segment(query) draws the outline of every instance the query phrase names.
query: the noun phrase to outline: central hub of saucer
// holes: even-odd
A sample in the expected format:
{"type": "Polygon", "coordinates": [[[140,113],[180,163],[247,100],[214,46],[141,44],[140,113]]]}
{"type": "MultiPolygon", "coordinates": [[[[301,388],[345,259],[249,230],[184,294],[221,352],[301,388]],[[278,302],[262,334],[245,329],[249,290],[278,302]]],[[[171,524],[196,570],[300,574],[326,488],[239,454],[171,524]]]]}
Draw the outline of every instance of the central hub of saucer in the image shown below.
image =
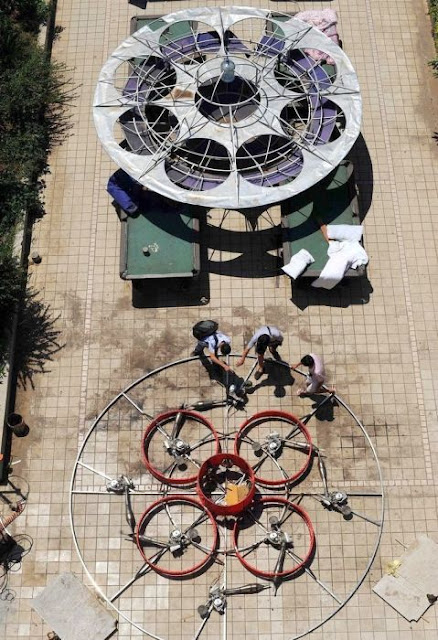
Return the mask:
{"type": "Polygon", "coordinates": [[[253,500],[255,492],[255,482],[254,471],[246,461],[238,455],[230,453],[219,453],[207,459],[202,465],[198,475],[197,490],[199,497],[203,505],[216,515],[229,515],[236,516],[246,509],[253,500]]]}

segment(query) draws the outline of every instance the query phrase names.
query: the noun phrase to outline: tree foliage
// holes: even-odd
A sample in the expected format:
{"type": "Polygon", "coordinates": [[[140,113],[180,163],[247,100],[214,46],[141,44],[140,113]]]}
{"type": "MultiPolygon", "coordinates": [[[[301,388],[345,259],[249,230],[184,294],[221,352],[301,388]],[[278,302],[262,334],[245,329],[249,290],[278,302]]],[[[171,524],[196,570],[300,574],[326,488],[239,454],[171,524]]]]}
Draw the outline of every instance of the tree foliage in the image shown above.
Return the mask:
{"type": "Polygon", "coordinates": [[[75,97],[71,82],[66,76],[67,70],[63,64],[52,62],[44,49],[37,43],[37,35],[48,14],[48,6],[44,0],[1,0],[0,5],[0,262],[0,344],[4,339],[11,322],[11,314],[23,287],[23,276],[17,262],[12,256],[12,241],[15,231],[25,212],[29,212],[32,218],[43,214],[42,194],[44,187],[44,176],[48,171],[48,154],[54,146],[61,143],[68,133],[69,126],[68,108],[75,97]]]}
{"type": "Polygon", "coordinates": [[[434,74],[438,77],[438,0],[429,0],[430,14],[432,22],[432,26],[435,45],[437,56],[434,60],[430,61],[429,63],[433,70],[434,74]]]}

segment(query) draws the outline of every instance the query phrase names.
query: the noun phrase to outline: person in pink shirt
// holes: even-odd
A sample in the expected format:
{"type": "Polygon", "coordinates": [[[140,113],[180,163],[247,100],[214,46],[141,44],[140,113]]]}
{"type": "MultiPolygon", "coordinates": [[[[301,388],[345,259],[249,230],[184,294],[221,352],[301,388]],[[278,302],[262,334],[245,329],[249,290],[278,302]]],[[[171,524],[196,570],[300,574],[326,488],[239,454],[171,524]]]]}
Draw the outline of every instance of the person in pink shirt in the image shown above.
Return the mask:
{"type": "Polygon", "coordinates": [[[323,362],[321,358],[315,354],[311,353],[302,357],[300,362],[290,368],[295,370],[300,364],[308,367],[308,372],[306,376],[306,380],[305,385],[299,388],[296,393],[301,396],[310,395],[318,393],[326,393],[335,394],[336,392],[335,388],[330,388],[325,385],[326,376],[323,362]]]}

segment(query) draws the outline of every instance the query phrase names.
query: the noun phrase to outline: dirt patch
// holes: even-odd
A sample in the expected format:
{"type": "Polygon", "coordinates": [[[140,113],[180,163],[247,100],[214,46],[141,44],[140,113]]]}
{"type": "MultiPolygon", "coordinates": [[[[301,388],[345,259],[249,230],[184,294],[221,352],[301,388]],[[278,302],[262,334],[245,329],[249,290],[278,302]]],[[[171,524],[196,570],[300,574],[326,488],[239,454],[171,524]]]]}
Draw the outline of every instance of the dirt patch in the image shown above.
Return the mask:
{"type": "Polygon", "coordinates": [[[240,307],[234,307],[233,310],[233,315],[240,318],[247,319],[253,317],[253,312],[247,308],[243,306],[238,306],[240,307]]]}
{"type": "Polygon", "coordinates": [[[291,324],[293,324],[298,318],[298,316],[290,316],[287,309],[283,307],[274,305],[269,305],[265,307],[265,320],[268,325],[271,324],[275,326],[284,331],[289,330],[291,324]]]}
{"type": "Polygon", "coordinates": [[[140,341],[134,340],[134,345],[131,350],[129,359],[131,368],[138,369],[145,371],[150,371],[162,364],[173,361],[187,354],[189,346],[187,337],[183,335],[178,331],[167,328],[162,331],[160,335],[151,339],[147,335],[143,335],[140,341]]]}
{"type": "Polygon", "coordinates": [[[298,331],[298,336],[303,342],[312,343],[319,345],[321,345],[323,340],[319,337],[311,334],[310,330],[307,328],[303,328],[298,331]]]}
{"type": "Polygon", "coordinates": [[[73,293],[66,293],[64,297],[65,302],[64,309],[64,314],[65,326],[62,332],[62,337],[65,342],[65,349],[71,349],[80,348],[83,346],[84,338],[84,304],[82,300],[73,293]]]}

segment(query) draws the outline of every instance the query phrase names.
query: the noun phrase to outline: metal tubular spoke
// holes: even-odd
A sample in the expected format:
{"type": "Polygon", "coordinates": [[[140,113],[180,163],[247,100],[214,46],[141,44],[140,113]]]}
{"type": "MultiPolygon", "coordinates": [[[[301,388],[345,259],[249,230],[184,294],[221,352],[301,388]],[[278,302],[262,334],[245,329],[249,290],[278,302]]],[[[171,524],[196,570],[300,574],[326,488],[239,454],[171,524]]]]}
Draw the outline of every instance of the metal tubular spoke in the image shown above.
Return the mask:
{"type": "MultiPolygon", "coordinates": [[[[339,603],[337,604],[342,604],[342,602],[333,592],[327,585],[317,578],[313,571],[312,571],[307,567],[303,567],[304,571],[325,591],[334,599],[339,603]]],[[[297,563],[301,563],[302,559],[292,551],[288,550],[287,552],[297,563]]]]}
{"type": "Polygon", "coordinates": [[[193,451],[201,446],[210,442],[215,442],[215,439],[213,435],[209,433],[208,435],[203,438],[192,445],[190,446],[190,450],[193,451]]]}
{"type": "Polygon", "coordinates": [[[78,465],[79,465],[104,478],[109,481],[110,481],[112,480],[113,479],[102,472],[97,470],[90,466],[80,461],[78,461],[78,465]]]}
{"type": "MultiPolygon", "coordinates": [[[[289,513],[286,516],[279,520],[279,525],[281,526],[296,512],[292,509],[289,509],[289,513]]],[[[302,495],[301,493],[301,495],[300,498],[302,495]]]]}
{"type": "Polygon", "coordinates": [[[247,511],[248,514],[253,520],[265,533],[269,533],[269,530],[254,516],[250,510],[247,511]]]}
{"type": "Polygon", "coordinates": [[[162,542],[158,540],[156,540],[148,536],[146,536],[141,534],[140,533],[139,538],[140,543],[146,542],[154,546],[157,546],[161,548],[168,548],[170,544],[166,541],[167,542],[162,542]]]}
{"type": "Polygon", "coordinates": [[[252,466],[252,468],[255,474],[258,471],[263,463],[264,462],[268,459],[268,455],[265,451],[265,454],[256,464],[252,466]]]}
{"type": "Polygon", "coordinates": [[[176,528],[177,528],[177,526],[170,512],[170,510],[167,503],[165,503],[164,507],[167,515],[172,525],[176,528]]]}
{"type": "Polygon", "coordinates": [[[382,523],[360,513],[353,510],[351,510],[351,513],[356,516],[378,527],[379,527],[383,524],[382,523]]]}
{"type": "Polygon", "coordinates": [[[129,403],[133,405],[136,410],[142,415],[144,415],[148,418],[152,420],[153,418],[154,417],[144,412],[132,399],[129,395],[124,392],[120,393],[129,403]]]}
{"type": "Polygon", "coordinates": [[[135,575],[133,578],[132,578],[122,587],[111,597],[109,598],[109,602],[113,602],[119,597],[138,579],[145,575],[152,569],[146,562],[135,575]]]}
{"type": "MultiPolygon", "coordinates": [[[[133,577],[109,599],[109,602],[113,602],[123,594],[134,582],[142,577],[151,571],[152,569],[149,564],[145,563],[133,577]]],[[[154,563],[161,559],[161,557],[168,551],[168,547],[164,549],[162,549],[153,556],[150,561],[154,563]]]]}
{"type": "Polygon", "coordinates": [[[171,460],[173,461],[168,466],[163,472],[162,471],[163,475],[168,473],[170,478],[174,470],[177,466],[177,464],[175,460],[171,460]]]}
{"type": "Polygon", "coordinates": [[[289,476],[288,476],[286,471],[283,468],[278,462],[274,456],[268,451],[267,450],[267,455],[271,458],[274,463],[278,468],[283,475],[285,479],[288,479],[289,476]]]}
{"type": "Polygon", "coordinates": [[[192,524],[183,531],[184,534],[187,534],[190,530],[195,528],[200,524],[201,524],[208,519],[208,517],[207,513],[202,513],[192,524]]]}
{"type": "Polygon", "coordinates": [[[258,548],[261,544],[265,542],[265,538],[264,538],[260,540],[247,547],[238,548],[238,552],[241,554],[243,558],[250,554],[250,553],[258,548]]]}
{"type": "Polygon", "coordinates": [[[283,444],[286,447],[302,451],[306,449],[308,450],[310,446],[311,445],[307,442],[300,442],[292,441],[294,442],[284,441],[283,444]]]}
{"type": "Polygon", "coordinates": [[[162,426],[163,425],[157,425],[157,429],[165,438],[170,440],[171,439],[170,436],[162,426]]]}
{"type": "Polygon", "coordinates": [[[201,467],[201,465],[188,454],[186,454],[185,457],[188,460],[197,468],[200,469],[201,467]]]}
{"type": "Polygon", "coordinates": [[[194,640],[198,640],[210,616],[213,609],[213,604],[209,604],[208,612],[206,616],[202,621],[200,626],[197,631],[193,639],[194,640]]]}
{"type": "Polygon", "coordinates": [[[332,395],[328,395],[323,401],[321,401],[313,411],[302,418],[299,420],[305,424],[307,424],[313,416],[317,413],[319,409],[331,399],[332,395]]]}

